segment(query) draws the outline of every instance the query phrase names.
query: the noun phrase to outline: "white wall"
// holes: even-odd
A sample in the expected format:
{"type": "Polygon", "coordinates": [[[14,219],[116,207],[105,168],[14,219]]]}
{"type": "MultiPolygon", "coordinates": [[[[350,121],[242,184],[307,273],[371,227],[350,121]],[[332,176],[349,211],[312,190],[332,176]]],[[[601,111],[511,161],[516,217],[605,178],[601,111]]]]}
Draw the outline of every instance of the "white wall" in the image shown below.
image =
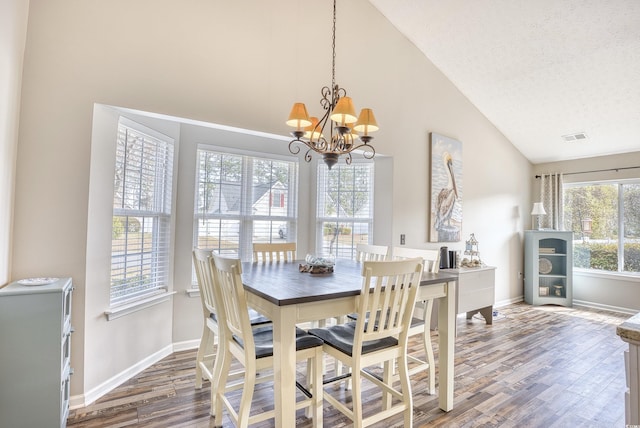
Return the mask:
{"type": "MultiPolygon", "coordinates": [[[[19,141],[12,270],[13,276],[72,275],[77,290],[74,304],[76,331],[74,337],[72,395],[90,394],[134,363],[164,351],[169,343],[199,338],[200,329],[185,311],[198,312],[198,302],[178,292],[172,305],[164,304],[112,322],[103,321],[108,280],[97,266],[104,262],[105,254],[95,255],[89,250],[105,243],[105,232],[94,234],[93,221],[108,214],[94,211],[94,199],[105,200],[104,195],[90,195],[91,168],[108,168],[108,164],[92,165],[90,155],[93,150],[107,150],[91,132],[105,124],[94,124],[94,104],[118,106],[278,134],[287,134],[285,119],[293,101],[304,100],[311,112],[319,112],[319,88],[330,83],[331,58],[330,41],[331,3],[299,0],[230,2],[203,0],[93,1],[50,0],[31,2],[25,59],[19,141]]],[[[466,98],[365,0],[351,0],[338,3],[337,82],[346,88],[358,107],[373,106],[381,129],[372,141],[378,152],[392,157],[392,194],[377,195],[392,204],[392,217],[379,233],[390,245],[397,245],[402,232],[409,247],[436,248],[441,245],[427,242],[429,202],[429,131],[461,140],[464,154],[464,239],[475,232],[484,262],[498,267],[496,275],[496,302],[521,299],[523,283],[516,278],[523,265],[522,232],[529,220],[532,166],[466,98]]],[[[185,277],[188,238],[176,235],[175,277],[185,277]]],[[[177,213],[187,212],[188,196],[179,195],[177,213]]],[[[109,121],[109,109],[95,109],[109,121]]],[[[179,138],[184,148],[186,131],[181,127],[179,138]]],[[[191,155],[185,146],[181,163],[191,155]]],[[[448,245],[452,249],[462,249],[462,243],[448,245]]]]}
{"type": "MultiPolygon", "coordinates": [[[[574,273],[574,284],[573,297],[576,304],[631,313],[635,313],[640,310],[640,278],[623,275],[607,273],[607,274],[580,271],[574,273]]],[[[533,171],[535,175],[546,173],[561,172],[565,174],[564,183],[572,183],[640,178],[640,168],[621,170],[616,171],[615,168],[634,167],[640,167],[640,151],[631,153],[541,164],[535,165],[533,171]],[[583,172],[606,170],[601,172],[582,173],[583,172]]],[[[534,180],[533,199],[539,200],[540,185],[538,180],[534,180]]]]}
{"type": "Polygon", "coordinates": [[[22,67],[26,38],[29,1],[21,0],[8,0],[0,2],[0,287],[8,282],[10,277],[12,222],[17,147],[18,139],[18,123],[20,107],[20,98],[22,75],[22,67]]]}

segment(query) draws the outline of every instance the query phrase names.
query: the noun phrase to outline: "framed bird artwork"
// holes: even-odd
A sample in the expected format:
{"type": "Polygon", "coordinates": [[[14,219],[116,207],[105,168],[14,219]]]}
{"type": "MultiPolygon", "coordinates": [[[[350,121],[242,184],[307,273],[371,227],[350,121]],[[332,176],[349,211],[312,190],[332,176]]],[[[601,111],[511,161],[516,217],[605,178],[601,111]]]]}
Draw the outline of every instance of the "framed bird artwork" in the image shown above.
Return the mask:
{"type": "Polygon", "coordinates": [[[431,183],[430,242],[461,242],[462,214],[462,171],[462,142],[436,133],[430,133],[431,143],[431,183]]]}

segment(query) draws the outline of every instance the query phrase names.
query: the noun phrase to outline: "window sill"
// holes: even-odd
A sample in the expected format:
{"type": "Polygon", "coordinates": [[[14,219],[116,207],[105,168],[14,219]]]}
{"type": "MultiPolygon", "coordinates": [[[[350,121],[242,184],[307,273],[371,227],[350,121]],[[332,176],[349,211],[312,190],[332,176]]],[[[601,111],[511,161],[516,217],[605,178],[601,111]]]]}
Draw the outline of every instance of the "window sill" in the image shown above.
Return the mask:
{"type": "Polygon", "coordinates": [[[595,270],[576,268],[574,268],[574,272],[576,275],[588,277],[610,279],[631,282],[636,282],[640,283],[640,275],[631,273],[613,272],[595,270]]]}
{"type": "Polygon", "coordinates": [[[110,308],[104,312],[105,315],[108,321],[114,320],[116,319],[164,302],[169,300],[176,292],[174,291],[170,292],[163,290],[134,302],[129,303],[110,308]]]}
{"type": "Polygon", "coordinates": [[[196,297],[200,297],[200,293],[199,288],[195,287],[191,287],[184,291],[188,295],[188,297],[192,298],[196,297]]]}

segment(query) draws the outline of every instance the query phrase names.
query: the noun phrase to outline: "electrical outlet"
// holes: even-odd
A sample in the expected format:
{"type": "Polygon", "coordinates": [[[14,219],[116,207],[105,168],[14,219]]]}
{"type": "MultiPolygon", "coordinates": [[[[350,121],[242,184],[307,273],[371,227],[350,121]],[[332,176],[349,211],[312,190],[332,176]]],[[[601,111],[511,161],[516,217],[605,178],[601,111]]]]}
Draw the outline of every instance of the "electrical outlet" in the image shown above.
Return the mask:
{"type": "Polygon", "coordinates": [[[405,245],[405,234],[401,234],[400,237],[400,245],[405,245]]]}

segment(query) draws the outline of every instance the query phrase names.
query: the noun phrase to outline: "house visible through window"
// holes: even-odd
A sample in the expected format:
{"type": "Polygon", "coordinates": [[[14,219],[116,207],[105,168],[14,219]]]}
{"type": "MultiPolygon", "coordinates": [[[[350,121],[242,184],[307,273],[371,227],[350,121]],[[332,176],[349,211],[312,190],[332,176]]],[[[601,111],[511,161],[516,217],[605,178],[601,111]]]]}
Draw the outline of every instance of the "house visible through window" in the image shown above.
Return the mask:
{"type": "Polygon", "coordinates": [[[221,152],[202,147],[198,151],[198,159],[194,235],[194,246],[198,248],[206,248],[215,250],[219,253],[251,261],[253,242],[278,242],[295,241],[297,206],[297,162],[221,152]]]}
{"type": "Polygon", "coordinates": [[[354,162],[350,165],[335,165],[330,171],[324,163],[318,166],[317,236],[318,250],[322,255],[332,254],[336,257],[345,258],[354,258],[357,243],[372,243],[373,209],[373,194],[374,163],[358,163],[354,162]]]}
{"type": "Polygon", "coordinates": [[[111,304],[123,303],[168,287],[168,275],[170,263],[170,229],[174,143],[172,139],[140,126],[129,126],[120,121],[117,140],[113,207],[111,267],[111,287],[110,298],[111,304]]]}
{"type": "Polygon", "coordinates": [[[613,272],[640,273],[640,181],[630,181],[596,183],[564,184],[564,228],[574,232],[574,267],[613,272]]]}

